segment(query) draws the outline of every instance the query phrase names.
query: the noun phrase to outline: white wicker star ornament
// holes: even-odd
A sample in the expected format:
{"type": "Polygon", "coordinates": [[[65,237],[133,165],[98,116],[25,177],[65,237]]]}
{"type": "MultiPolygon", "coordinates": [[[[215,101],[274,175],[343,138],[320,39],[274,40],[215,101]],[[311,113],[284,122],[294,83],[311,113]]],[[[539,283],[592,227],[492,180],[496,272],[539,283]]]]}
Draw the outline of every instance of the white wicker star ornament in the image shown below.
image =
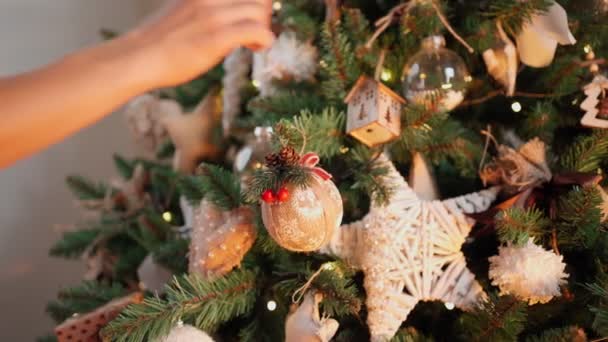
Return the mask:
{"type": "Polygon", "coordinates": [[[362,269],[365,275],[364,284],[367,295],[366,304],[368,312],[367,322],[370,330],[372,341],[382,341],[392,338],[402,323],[419,301],[438,300],[463,309],[470,308],[486,295],[467,267],[461,248],[475,222],[463,214],[482,211],[488,208],[496,196],[498,189],[494,188],[442,201],[426,201],[420,199],[384,154],[377,161],[386,165],[388,170],[384,181],[391,184],[395,191],[388,205],[383,207],[373,205],[368,215],[361,220],[341,227],[323,252],[333,254],[344,259],[353,266],[362,269]]]}

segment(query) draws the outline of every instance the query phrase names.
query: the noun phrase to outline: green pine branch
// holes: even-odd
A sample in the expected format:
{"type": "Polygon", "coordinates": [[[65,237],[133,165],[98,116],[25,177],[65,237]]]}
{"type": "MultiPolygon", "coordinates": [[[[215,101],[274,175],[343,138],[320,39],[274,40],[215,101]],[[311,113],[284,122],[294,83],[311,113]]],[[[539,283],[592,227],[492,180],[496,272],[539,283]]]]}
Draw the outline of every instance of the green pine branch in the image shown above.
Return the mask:
{"type": "Polygon", "coordinates": [[[559,121],[559,116],[553,103],[546,101],[538,102],[530,112],[528,112],[523,125],[522,132],[522,137],[524,138],[531,139],[537,137],[547,143],[553,142],[554,132],[558,125],[559,121]]]}
{"type": "Polygon", "coordinates": [[[188,259],[187,257],[189,245],[189,241],[185,239],[172,239],[161,244],[153,251],[153,255],[155,262],[171,270],[175,274],[182,274],[187,272],[188,264],[188,259]]]}
{"type": "Polygon", "coordinates": [[[67,176],[66,180],[67,186],[76,197],[81,200],[99,200],[104,199],[107,194],[108,187],[102,183],[97,184],[81,176],[75,175],[67,176]]]}
{"type": "Polygon", "coordinates": [[[102,233],[102,229],[96,228],[92,228],[88,229],[84,229],[73,231],[65,232],[62,236],[51,248],[49,254],[54,257],[60,257],[73,259],[80,258],[85,251],[95,242],[102,233]]]}
{"type": "Polygon", "coordinates": [[[203,174],[199,177],[200,179],[198,185],[201,191],[205,194],[205,198],[215,205],[225,210],[230,210],[239,207],[242,203],[241,198],[242,200],[240,181],[233,173],[222,168],[211,164],[202,164],[200,168],[203,174]]]}
{"type": "Polygon", "coordinates": [[[120,316],[103,329],[102,335],[112,341],[123,342],[149,341],[166,335],[180,320],[206,331],[216,330],[220,325],[234,318],[248,314],[255,303],[257,294],[256,285],[256,273],[248,270],[236,270],[223,277],[212,280],[204,280],[196,275],[186,275],[175,278],[172,284],[166,287],[166,298],[150,297],[145,299],[143,303],[131,305],[124,310],[120,316]]]}
{"type": "Polygon", "coordinates": [[[606,279],[602,279],[601,282],[589,284],[585,284],[585,288],[598,298],[598,305],[591,307],[591,310],[595,315],[593,323],[593,329],[599,334],[603,336],[608,336],[608,282],[606,279]]]}
{"type": "Polygon", "coordinates": [[[530,238],[537,238],[542,237],[543,229],[549,225],[550,221],[546,218],[541,210],[534,208],[522,209],[524,208],[513,207],[500,212],[496,216],[496,228],[500,242],[505,243],[512,243],[519,246],[526,244],[530,238]]]}
{"type": "Polygon", "coordinates": [[[179,193],[185,197],[190,203],[194,205],[199,203],[203,199],[205,195],[205,187],[203,184],[203,178],[198,176],[192,175],[180,175],[177,180],[177,186],[179,193]]]}
{"type": "Polygon", "coordinates": [[[371,150],[361,145],[349,150],[347,162],[348,170],[352,170],[351,174],[353,181],[351,189],[358,190],[363,193],[369,194],[376,205],[383,205],[387,204],[394,193],[395,189],[385,182],[383,178],[388,174],[388,168],[384,165],[380,163],[374,158],[371,150]]]}
{"type": "Polygon", "coordinates": [[[132,161],[130,161],[121,156],[117,154],[114,154],[113,158],[115,166],[120,175],[121,175],[123,179],[128,180],[133,176],[134,168],[135,170],[136,163],[132,161]]]}
{"type": "Polygon", "coordinates": [[[350,87],[362,73],[360,68],[356,61],[354,48],[347,35],[343,32],[343,28],[338,23],[332,24],[326,23],[323,28],[321,34],[321,45],[323,49],[323,55],[321,61],[321,72],[323,80],[321,84],[322,92],[326,99],[332,104],[337,104],[342,103],[350,87]]]}
{"type": "Polygon", "coordinates": [[[339,112],[334,107],[329,107],[318,113],[314,113],[307,110],[300,111],[300,115],[296,116],[289,120],[281,120],[275,130],[276,133],[274,137],[281,146],[291,146],[295,149],[305,152],[315,152],[322,158],[331,158],[341,152],[340,149],[343,145],[343,132],[345,128],[345,116],[343,112],[339,112]]]}
{"type": "Polygon", "coordinates": [[[396,335],[389,342],[432,342],[434,339],[427,337],[419,332],[413,327],[409,327],[407,328],[403,328],[397,331],[396,335]]]}
{"type": "Polygon", "coordinates": [[[567,326],[569,327],[556,328],[545,330],[541,334],[533,336],[526,338],[525,342],[570,342],[587,341],[586,335],[584,330],[576,326],[567,326]]]}
{"type": "Polygon", "coordinates": [[[569,147],[562,155],[560,162],[562,168],[569,171],[588,172],[594,172],[600,168],[600,164],[605,160],[608,159],[608,130],[603,129],[593,130],[592,135],[581,136],[573,143],[569,147]]]}
{"type": "Polygon", "coordinates": [[[76,313],[86,313],[92,311],[97,308],[114,299],[123,296],[128,292],[119,283],[107,284],[94,281],[86,281],[77,286],[60,290],[58,295],[58,299],[49,303],[46,309],[47,313],[58,323],[62,322],[76,313]]]}
{"type": "MultiPolygon", "coordinates": [[[[324,295],[321,305],[323,311],[333,318],[338,319],[347,316],[357,316],[362,306],[362,300],[353,278],[354,274],[346,265],[340,262],[328,262],[322,265],[323,269],[314,279],[310,285],[310,289],[317,290],[324,295]]],[[[305,271],[299,274],[298,277],[284,280],[276,283],[274,288],[286,298],[290,298],[292,294],[300,288],[312,277],[316,270],[308,266],[305,271]]]]}
{"type": "Polygon", "coordinates": [[[462,330],[463,337],[468,341],[476,342],[495,341],[499,342],[504,341],[517,341],[517,336],[523,331],[527,316],[525,303],[519,301],[515,298],[510,296],[499,296],[495,294],[490,294],[489,299],[481,304],[478,308],[470,312],[464,313],[460,318],[460,323],[462,330]]]}
{"type": "Polygon", "coordinates": [[[545,12],[552,3],[552,1],[546,0],[530,0],[525,2],[512,0],[500,0],[496,1],[492,1],[488,11],[486,15],[501,21],[505,30],[505,32],[512,36],[516,36],[521,30],[524,24],[531,20],[532,16],[545,12]]]}
{"type": "Polygon", "coordinates": [[[601,233],[601,212],[600,205],[602,201],[599,191],[592,187],[585,187],[583,188],[576,188],[559,198],[557,209],[557,236],[559,244],[571,248],[592,248],[596,242],[601,233]]]}
{"type": "Polygon", "coordinates": [[[276,93],[266,97],[257,97],[247,103],[247,108],[253,114],[249,120],[253,126],[271,126],[283,118],[289,118],[299,113],[304,109],[315,112],[323,110],[325,105],[323,98],[314,93],[307,91],[279,90],[276,93]]]}

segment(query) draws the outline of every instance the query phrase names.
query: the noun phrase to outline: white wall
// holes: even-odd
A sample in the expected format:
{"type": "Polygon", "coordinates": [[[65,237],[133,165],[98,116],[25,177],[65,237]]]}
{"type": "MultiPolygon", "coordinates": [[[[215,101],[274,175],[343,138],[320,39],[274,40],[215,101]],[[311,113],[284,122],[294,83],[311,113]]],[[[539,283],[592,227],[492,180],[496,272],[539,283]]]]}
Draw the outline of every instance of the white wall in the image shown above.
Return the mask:
{"type": "MultiPolygon", "coordinates": [[[[64,177],[70,173],[82,174],[98,179],[106,179],[114,174],[111,158],[112,153],[116,151],[129,155],[132,151],[130,140],[120,115],[112,115],[97,124],[34,156],[0,172],[0,318],[1,322],[0,341],[33,341],[35,337],[51,331],[53,325],[43,312],[46,302],[53,298],[60,287],[78,283],[83,270],[82,264],[48,258],[48,248],[59,236],[52,226],[56,224],[76,222],[80,214],[64,184],[64,177]]],[[[152,0],[0,0],[0,76],[27,70],[46,63],[77,48],[99,41],[99,28],[124,30],[132,26],[152,7],[152,0]]],[[[0,121],[2,116],[2,109],[0,104],[0,121]]]]}

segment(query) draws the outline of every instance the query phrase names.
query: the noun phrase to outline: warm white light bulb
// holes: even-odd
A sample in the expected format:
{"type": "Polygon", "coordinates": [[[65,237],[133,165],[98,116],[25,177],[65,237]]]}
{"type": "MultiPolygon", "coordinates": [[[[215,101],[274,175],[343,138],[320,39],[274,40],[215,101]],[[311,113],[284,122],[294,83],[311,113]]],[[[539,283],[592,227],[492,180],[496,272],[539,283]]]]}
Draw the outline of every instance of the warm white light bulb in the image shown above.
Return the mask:
{"type": "Polygon", "coordinates": [[[172,218],[172,216],[171,212],[167,211],[162,214],[162,218],[167,222],[171,222],[172,218]]]}
{"type": "Polygon", "coordinates": [[[448,310],[453,310],[455,307],[454,303],[448,302],[447,303],[446,301],[445,306],[448,310]]]}
{"type": "Polygon", "coordinates": [[[276,12],[277,11],[281,10],[282,6],[282,3],[279,1],[275,1],[273,4],[273,8],[276,12]]]}
{"type": "Polygon", "coordinates": [[[518,102],[516,101],[511,104],[511,109],[515,112],[520,112],[522,109],[522,105],[518,102]]]}
{"type": "Polygon", "coordinates": [[[381,80],[387,82],[393,79],[393,75],[391,71],[387,69],[383,69],[380,76],[381,80]]]}
{"type": "Polygon", "coordinates": [[[276,310],[277,306],[277,303],[275,301],[271,300],[267,302],[267,308],[269,311],[273,311],[276,310]]]}
{"type": "Polygon", "coordinates": [[[591,46],[590,44],[586,44],[584,47],[584,51],[585,53],[589,53],[593,51],[591,46]]]}

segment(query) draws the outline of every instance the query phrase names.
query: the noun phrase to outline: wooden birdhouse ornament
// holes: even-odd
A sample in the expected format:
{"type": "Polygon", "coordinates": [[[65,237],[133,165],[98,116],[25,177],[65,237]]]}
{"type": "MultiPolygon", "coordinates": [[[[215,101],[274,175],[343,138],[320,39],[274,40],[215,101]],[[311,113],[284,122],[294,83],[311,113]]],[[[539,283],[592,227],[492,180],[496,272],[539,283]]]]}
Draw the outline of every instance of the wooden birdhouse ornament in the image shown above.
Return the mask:
{"type": "Polygon", "coordinates": [[[403,104],[405,104],[405,100],[394,92],[389,88],[380,82],[365,76],[361,76],[357,81],[353,88],[345,99],[345,103],[348,105],[347,128],[347,133],[351,135],[366,145],[371,147],[388,142],[398,137],[401,131],[401,113],[403,104]]]}

